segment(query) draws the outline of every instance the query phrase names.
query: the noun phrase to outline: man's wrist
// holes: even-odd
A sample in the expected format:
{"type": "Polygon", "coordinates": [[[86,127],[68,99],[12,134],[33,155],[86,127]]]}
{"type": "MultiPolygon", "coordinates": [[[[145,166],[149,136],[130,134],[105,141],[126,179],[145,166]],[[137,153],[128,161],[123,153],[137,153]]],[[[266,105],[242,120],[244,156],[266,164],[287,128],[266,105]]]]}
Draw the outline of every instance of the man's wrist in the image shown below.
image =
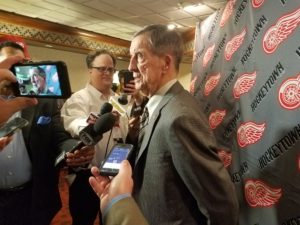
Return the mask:
{"type": "Polygon", "coordinates": [[[115,197],[110,201],[103,211],[103,219],[105,216],[114,204],[115,204],[121,200],[132,196],[131,195],[130,193],[124,193],[126,194],[122,194],[115,197]]]}

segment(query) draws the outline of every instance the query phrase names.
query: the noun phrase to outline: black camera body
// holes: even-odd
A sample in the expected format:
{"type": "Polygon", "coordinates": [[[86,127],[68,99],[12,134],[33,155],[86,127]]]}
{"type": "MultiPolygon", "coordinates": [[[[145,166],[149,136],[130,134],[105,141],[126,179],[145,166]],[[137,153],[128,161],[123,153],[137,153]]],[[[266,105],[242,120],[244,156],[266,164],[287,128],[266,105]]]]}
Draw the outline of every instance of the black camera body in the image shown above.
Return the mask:
{"type": "Polygon", "coordinates": [[[29,97],[44,98],[62,98],[62,99],[70,97],[71,93],[71,89],[70,85],[68,72],[66,64],[62,61],[43,61],[39,62],[35,62],[17,63],[12,66],[11,70],[15,75],[17,79],[17,82],[12,84],[13,92],[15,96],[29,97]]]}

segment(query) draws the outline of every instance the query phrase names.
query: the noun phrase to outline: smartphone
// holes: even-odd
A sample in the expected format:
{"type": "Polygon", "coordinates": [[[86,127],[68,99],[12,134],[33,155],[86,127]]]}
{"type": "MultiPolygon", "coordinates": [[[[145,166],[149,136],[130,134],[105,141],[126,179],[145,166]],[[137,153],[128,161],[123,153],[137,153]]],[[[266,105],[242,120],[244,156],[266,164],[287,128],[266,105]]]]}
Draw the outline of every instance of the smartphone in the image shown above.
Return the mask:
{"type": "Polygon", "coordinates": [[[31,97],[42,98],[62,98],[62,99],[70,97],[71,91],[68,73],[67,67],[65,63],[61,61],[43,61],[41,62],[31,62],[14,64],[11,69],[11,70],[15,75],[17,79],[17,83],[14,83],[12,86],[15,96],[31,97]]]}
{"type": "Polygon", "coordinates": [[[20,117],[17,117],[13,119],[4,124],[1,128],[0,126],[0,138],[12,135],[15,131],[24,127],[29,124],[27,120],[20,117]]]}
{"type": "MultiPolygon", "coordinates": [[[[133,72],[127,71],[126,71],[124,74],[124,86],[125,88],[127,84],[129,84],[133,79],[134,81],[133,72]]],[[[124,91],[124,93],[126,93],[129,91],[124,91]]]]}
{"type": "Polygon", "coordinates": [[[100,167],[100,175],[107,176],[115,176],[118,174],[121,162],[129,157],[133,150],[133,145],[129,144],[125,144],[119,143],[114,146],[107,157],[106,158],[102,163],[100,167]]]}

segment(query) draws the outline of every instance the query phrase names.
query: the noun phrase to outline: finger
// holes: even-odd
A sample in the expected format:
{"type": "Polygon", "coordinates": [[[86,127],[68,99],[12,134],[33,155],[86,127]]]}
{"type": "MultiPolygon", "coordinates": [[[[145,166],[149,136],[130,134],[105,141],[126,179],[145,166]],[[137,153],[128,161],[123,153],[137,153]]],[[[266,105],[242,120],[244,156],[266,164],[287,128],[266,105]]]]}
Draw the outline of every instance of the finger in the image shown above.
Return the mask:
{"type": "Polygon", "coordinates": [[[91,169],[91,172],[93,176],[99,176],[99,169],[97,167],[93,166],[91,169]]]}
{"type": "Polygon", "coordinates": [[[119,172],[120,176],[130,177],[131,179],[132,175],[132,169],[130,164],[128,160],[123,160],[120,165],[120,169],[119,172]]]}
{"type": "Polygon", "coordinates": [[[13,73],[10,71],[6,69],[0,69],[0,75],[1,73],[0,80],[0,81],[5,80],[11,81],[12,82],[16,82],[17,80],[13,73]]]}
{"type": "Polygon", "coordinates": [[[0,150],[1,150],[9,144],[12,139],[12,136],[8,136],[0,138],[0,150]]]}
{"type": "Polygon", "coordinates": [[[10,110],[19,111],[27,107],[35,105],[38,103],[38,100],[35,98],[20,97],[16,97],[16,98],[11,99],[8,101],[7,102],[8,105],[6,105],[12,109],[10,110]]]}
{"type": "Polygon", "coordinates": [[[12,65],[16,63],[21,61],[24,57],[17,55],[13,56],[11,56],[6,58],[0,62],[0,68],[4,68],[8,69],[11,68],[12,65]]]}
{"type": "Polygon", "coordinates": [[[98,182],[95,178],[96,177],[89,177],[89,182],[93,190],[98,196],[100,199],[101,193],[102,195],[103,190],[98,182]]]}

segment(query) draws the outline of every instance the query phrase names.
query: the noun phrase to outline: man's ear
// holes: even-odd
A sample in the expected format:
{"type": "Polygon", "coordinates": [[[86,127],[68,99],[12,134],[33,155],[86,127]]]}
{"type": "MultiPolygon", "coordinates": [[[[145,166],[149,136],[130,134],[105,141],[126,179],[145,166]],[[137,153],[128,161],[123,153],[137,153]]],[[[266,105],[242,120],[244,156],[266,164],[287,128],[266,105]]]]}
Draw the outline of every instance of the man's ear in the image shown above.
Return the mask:
{"type": "Polygon", "coordinates": [[[172,61],[172,57],[168,54],[167,53],[164,57],[164,62],[163,71],[167,71],[170,67],[172,61]]]}

